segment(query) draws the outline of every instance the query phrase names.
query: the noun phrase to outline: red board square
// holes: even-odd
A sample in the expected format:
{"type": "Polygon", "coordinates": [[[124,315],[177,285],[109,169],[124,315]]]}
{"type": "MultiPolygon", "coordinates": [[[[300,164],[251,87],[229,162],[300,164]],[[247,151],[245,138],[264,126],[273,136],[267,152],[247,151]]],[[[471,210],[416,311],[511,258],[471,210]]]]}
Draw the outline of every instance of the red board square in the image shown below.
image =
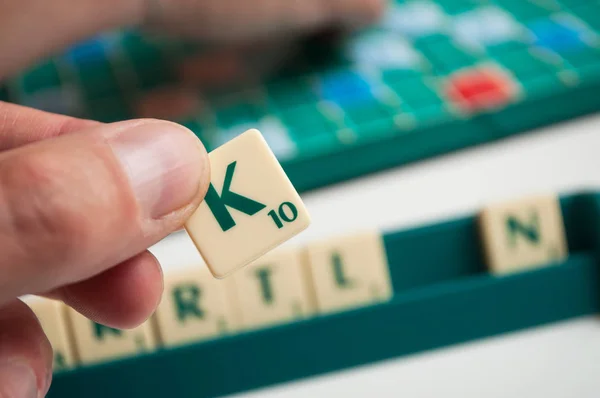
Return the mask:
{"type": "Polygon", "coordinates": [[[447,88],[447,96],[462,109],[471,112],[493,109],[500,107],[510,102],[516,96],[516,89],[513,80],[507,75],[498,70],[487,67],[480,67],[461,71],[450,77],[447,88]]]}

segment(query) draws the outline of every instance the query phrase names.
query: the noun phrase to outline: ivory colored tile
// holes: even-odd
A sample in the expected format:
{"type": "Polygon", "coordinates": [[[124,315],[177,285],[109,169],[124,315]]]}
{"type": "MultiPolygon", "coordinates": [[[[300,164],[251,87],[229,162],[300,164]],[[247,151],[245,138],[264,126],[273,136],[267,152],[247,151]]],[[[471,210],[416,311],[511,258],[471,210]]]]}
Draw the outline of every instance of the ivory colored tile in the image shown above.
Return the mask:
{"type": "Polygon", "coordinates": [[[539,196],[491,206],[481,212],[479,222],[488,265],[493,273],[503,274],[542,266],[559,261],[567,256],[567,245],[560,205],[557,196],[539,196]]]}
{"type": "Polygon", "coordinates": [[[162,300],[155,314],[156,321],[163,345],[174,346],[230,333],[237,328],[237,323],[235,309],[232,299],[228,296],[225,281],[215,279],[204,265],[200,267],[196,265],[165,275],[164,291],[162,300]]]}
{"type": "Polygon", "coordinates": [[[318,309],[323,312],[337,311],[388,300],[393,293],[384,246],[380,233],[368,232],[355,235],[333,239],[311,244],[306,249],[306,257],[310,267],[318,309]]]}
{"type": "Polygon", "coordinates": [[[156,346],[156,342],[150,322],[148,321],[134,329],[122,330],[114,329],[103,325],[97,324],[73,310],[74,309],[68,308],[68,315],[71,325],[78,355],[80,360],[84,364],[88,364],[102,362],[153,351],[156,346]]]}
{"type": "Polygon", "coordinates": [[[232,272],[246,265],[307,228],[310,223],[310,218],[300,198],[259,131],[252,128],[209,154],[211,169],[211,184],[204,201],[186,223],[186,229],[214,276],[218,278],[226,277],[232,272]]]}
{"type": "Polygon", "coordinates": [[[55,372],[72,368],[76,363],[75,357],[66,322],[66,307],[62,302],[34,296],[28,296],[22,299],[36,315],[45,333],[53,348],[53,369],[55,372]]]}
{"type": "Polygon", "coordinates": [[[314,312],[314,299],[310,288],[308,271],[303,265],[300,251],[294,250],[276,250],[260,258],[233,275],[229,284],[232,293],[237,299],[242,326],[249,328],[288,322],[306,317],[314,312]]]}

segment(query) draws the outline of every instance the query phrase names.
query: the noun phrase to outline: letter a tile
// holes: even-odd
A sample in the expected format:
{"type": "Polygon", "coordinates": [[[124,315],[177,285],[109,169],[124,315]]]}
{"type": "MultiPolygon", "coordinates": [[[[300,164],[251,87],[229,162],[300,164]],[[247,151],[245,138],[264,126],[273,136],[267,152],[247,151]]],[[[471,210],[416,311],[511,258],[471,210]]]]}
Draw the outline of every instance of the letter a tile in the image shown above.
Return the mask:
{"type": "Polygon", "coordinates": [[[567,254],[567,245],[560,205],[556,196],[529,198],[493,206],[483,211],[480,216],[480,227],[488,264],[493,273],[502,274],[538,267],[555,263],[565,258],[567,254]]]}
{"type": "Polygon", "coordinates": [[[307,228],[310,223],[310,218],[298,194],[259,131],[253,129],[247,131],[209,154],[211,169],[211,182],[205,198],[197,210],[188,220],[185,226],[188,233],[214,276],[218,278],[224,278],[234,271],[248,264],[307,228]]]}

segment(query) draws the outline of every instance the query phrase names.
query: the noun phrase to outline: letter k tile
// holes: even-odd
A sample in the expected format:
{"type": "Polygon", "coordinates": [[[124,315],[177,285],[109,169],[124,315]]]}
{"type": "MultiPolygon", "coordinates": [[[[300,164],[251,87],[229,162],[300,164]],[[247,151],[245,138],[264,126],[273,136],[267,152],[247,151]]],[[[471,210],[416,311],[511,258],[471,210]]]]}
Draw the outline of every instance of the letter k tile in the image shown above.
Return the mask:
{"type": "Polygon", "coordinates": [[[307,228],[310,223],[310,217],[301,199],[262,136],[257,130],[249,130],[208,154],[211,166],[211,182],[204,201],[186,223],[185,228],[214,276],[218,278],[223,278],[240,268],[255,260],[307,228]]]}

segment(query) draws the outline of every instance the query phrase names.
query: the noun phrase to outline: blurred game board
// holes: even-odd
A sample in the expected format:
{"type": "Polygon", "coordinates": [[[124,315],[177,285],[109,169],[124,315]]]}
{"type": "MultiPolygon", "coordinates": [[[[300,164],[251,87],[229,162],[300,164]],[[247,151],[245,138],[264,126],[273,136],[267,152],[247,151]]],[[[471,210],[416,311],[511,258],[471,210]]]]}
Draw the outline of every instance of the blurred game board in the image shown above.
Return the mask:
{"type": "MultiPolygon", "coordinates": [[[[193,130],[211,150],[251,127],[261,130],[297,188],[302,191],[354,177],[359,175],[504,137],[536,127],[600,110],[600,0],[398,0],[391,3],[379,25],[335,45],[312,42],[303,54],[282,67],[277,74],[219,93],[198,92],[204,105],[188,117],[178,120],[193,130]]],[[[177,63],[193,50],[188,45],[150,38],[133,31],[107,34],[82,44],[8,81],[0,92],[0,98],[46,110],[105,121],[116,121],[136,116],[133,104],[143,93],[178,79],[177,63]]]]}

